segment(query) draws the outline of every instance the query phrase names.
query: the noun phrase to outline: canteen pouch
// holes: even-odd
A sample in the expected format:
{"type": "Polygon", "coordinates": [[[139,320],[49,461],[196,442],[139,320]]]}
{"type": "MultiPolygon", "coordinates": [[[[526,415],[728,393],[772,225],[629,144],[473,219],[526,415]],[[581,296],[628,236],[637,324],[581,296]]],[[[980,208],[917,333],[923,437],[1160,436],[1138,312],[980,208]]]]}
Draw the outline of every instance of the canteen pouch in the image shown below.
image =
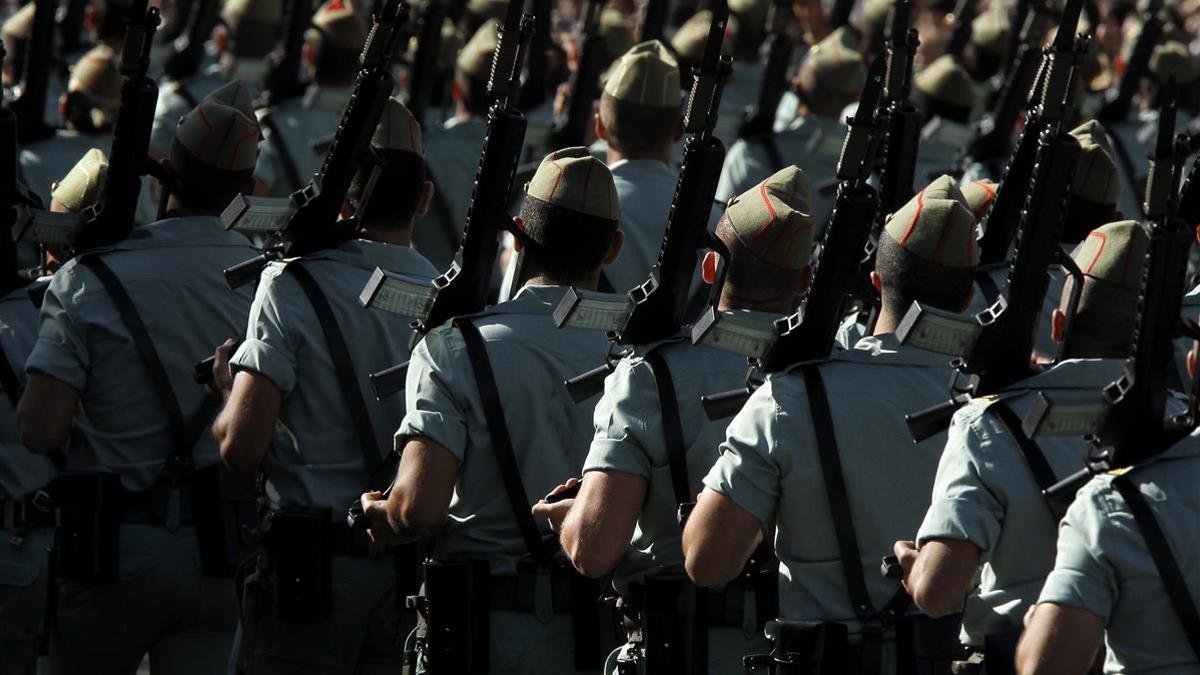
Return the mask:
{"type": "Polygon", "coordinates": [[[808,622],[775,620],[768,622],[764,632],[773,645],[770,655],[747,656],[745,660],[747,674],[766,670],[773,675],[844,675],[851,671],[849,654],[848,631],[846,624],[830,622],[808,622]]]}
{"type": "Polygon", "coordinates": [[[424,653],[427,671],[432,675],[474,675],[487,673],[490,668],[490,571],[487,560],[442,561],[427,561],[424,566],[425,594],[422,610],[427,626],[426,640],[424,653]]]}
{"type": "Polygon", "coordinates": [[[258,526],[255,475],[232,471],[221,462],[213,466],[196,471],[191,476],[193,517],[197,532],[202,571],[205,577],[233,577],[241,563],[253,554],[253,535],[258,526]]]}
{"type": "Polygon", "coordinates": [[[264,526],[265,543],[271,563],[275,604],[279,619],[298,622],[315,622],[326,618],[332,613],[332,513],[330,509],[303,509],[283,509],[269,515],[264,526]]]}
{"type": "Polygon", "coordinates": [[[951,675],[953,662],[964,658],[964,650],[958,638],[961,625],[961,614],[956,614],[938,618],[921,615],[904,616],[895,623],[897,654],[897,675],[951,675]]]}
{"type": "Polygon", "coordinates": [[[117,579],[119,567],[119,533],[122,492],[119,475],[114,473],[88,472],[64,472],[55,480],[54,491],[57,526],[56,531],[56,543],[60,579],[90,583],[110,583],[117,579]]]}
{"type": "Polygon", "coordinates": [[[707,592],[697,588],[685,574],[648,575],[645,579],[642,613],[647,673],[679,673],[683,675],[701,675],[707,671],[707,592]]]}

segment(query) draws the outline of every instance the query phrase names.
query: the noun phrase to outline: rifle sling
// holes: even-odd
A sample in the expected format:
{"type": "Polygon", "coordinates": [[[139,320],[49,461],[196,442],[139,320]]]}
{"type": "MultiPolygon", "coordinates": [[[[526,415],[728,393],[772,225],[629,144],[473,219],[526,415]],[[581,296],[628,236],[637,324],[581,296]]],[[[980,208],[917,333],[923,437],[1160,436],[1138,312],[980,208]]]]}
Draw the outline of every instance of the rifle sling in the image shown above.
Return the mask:
{"type": "Polygon", "coordinates": [[[676,391],[668,365],[660,352],[653,348],[645,354],[644,359],[651,369],[654,379],[662,417],[663,434],[672,484],[677,505],[681,506],[693,500],[689,486],[686,448],[676,391]]]}
{"type": "Polygon", "coordinates": [[[373,486],[376,472],[382,461],[383,453],[378,443],[368,408],[358,383],[359,379],[345,338],[327,297],[309,271],[298,261],[291,261],[285,268],[296,280],[307,297],[321,326],[344,401],[349,411],[364,461],[364,467],[373,486]]]}
{"type": "Polygon", "coordinates": [[[111,299],[122,321],[129,333],[157,396],[165,409],[172,438],[172,449],[167,461],[168,465],[190,460],[193,448],[207,428],[209,422],[220,408],[221,402],[217,396],[207,395],[197,410],[188,419],[184,418],[180,404],[149,332],[129,294],[118,278],[99,256],[93,254],[80,256],[79,261],[93,272],[111,299]]]}
{"type": "Polygon", "coordinates": [[[268,113],[261,117],[260,122],[267,127],[270,132],[268,140],[276,150],[286,178],[289,182],[288,191],[291,192],[299,189],[305,184],[300,175],[298,166],[294,157],[272,114],[268,113]]]}
{"type": "Polygon", "coordinates": [[[1165,534],[1137,485],[1133,483],[1128,473],[1114,478],[1112,485],[1119,493],[1127,504],[1161,578],[1164,588],[1195,656],[1200,657],[1200,616],[1185,579],[1172,552],[1165,534]]]}
{"type": "MultiPolygon", "coordinates": [[[[1024,431],[1022,422],[1007,404],[1003,402],[995,402],[987,408],[987,412],[993,414],[1017,444],[1030,469],[1036,483],[1043,494],[1058,482],[1053,470],[1040,447],[1035,440],[1027,435],[1024,431]]],[[[1055,509],[1051,506],[1056,522],[1059,518],[1055,509]]]]}
{"type": "Polygon", "coordinates": [[[467,355],[476,383],[484,415],[492,441],[493,450],[504,488],[519,530],[530,555],[546,569],[554,569],[556,566],[541,536],[531,511],[503,409],[499,392],[484,339],[478,328],[468,318],[458,317],[452,320],[463,337],[467,355]]]}
{"type": "Polygon", "coordinates": [[[2,387],[5,395],[15,409],[18,405],[22,392],[23,388],[17,375],[1,345],[0,346],[0,387],[2,387]]]}

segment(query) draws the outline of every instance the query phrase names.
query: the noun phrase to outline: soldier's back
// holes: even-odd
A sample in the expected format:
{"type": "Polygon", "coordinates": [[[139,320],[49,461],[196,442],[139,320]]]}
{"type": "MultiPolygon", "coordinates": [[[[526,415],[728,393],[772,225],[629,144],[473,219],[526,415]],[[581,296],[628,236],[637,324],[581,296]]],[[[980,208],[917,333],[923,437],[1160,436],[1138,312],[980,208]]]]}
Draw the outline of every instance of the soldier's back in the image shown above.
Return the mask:
{"type": "Polygon", "coordinates": [[[327,143],[331,140],[351,93],[348,87],[312,87],[302,97],[290,99],[268,109],[258,111],[258,117],[264,129],[256,175],[268,184],[271,196],[285,197],[306,184],[321,167],[328,149],[327,143]]]}
{"type": "Polygon", "coordinates": [[[424,138],[427,176],[435,185],[435,195],[427,216],[423,219],[421,227],[414,229],[413,246],[441,271],[448,267],[458,249],[458,244],[470,205],[487,123],[481,118],[450,118],[441,129],[429,132],[424,138]]]}

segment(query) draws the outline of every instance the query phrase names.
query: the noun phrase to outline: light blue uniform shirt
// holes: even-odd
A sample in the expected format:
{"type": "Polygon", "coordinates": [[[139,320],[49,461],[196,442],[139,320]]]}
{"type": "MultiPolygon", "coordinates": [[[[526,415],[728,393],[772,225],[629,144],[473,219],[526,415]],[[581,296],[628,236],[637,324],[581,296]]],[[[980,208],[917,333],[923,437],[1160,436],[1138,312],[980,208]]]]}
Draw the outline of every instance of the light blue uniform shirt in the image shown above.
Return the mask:
{"type": "Polygon", "coordinates": [[[440,271],[447,269],[456,254],[471,203],[474,185],[486,131],[486,120],[479,118],[456,118],[449,119],[441,129],[428,132],[423,138],[427,171],[437,193],[428,213],[413,232],[413,247],[424,256],[440,271]]]}
{"type": "Polygon", "coordinates": [[[306,184],[320,168],[324,161],[327,148],[315,147],[316,143],[330,138],[335,131],[351,94],[351,87],[318,87],[312,86],[302,97],[289,99],[272,108],[256,111],[260,120],[269,115],[273,124],[277,127],[283,139],[273,139],[273,133],[265,122],[262,126],[263,140],[260,144],[260,153],[255,174],[269,186],[271,197],[285,197],[306,184]],[[300,184],[290,185],[283,156],[278,147],[280,141],[286,147],[295,164],[300,184]]]}
{"type": "MultiPolygon", "coordinates": [[[[22,498],[43,487],[57,475],[57,470],[49,459],[31,452],[21,443],[15,410],[6,396],[0,396],[0,497],[22,498]]],[[[0,298],[0,345],[11,369],[23,386],[26,380],[24,364],[37,338],[39,317],[38,311],[29,298],[26,287],[19,287],[0,298]]]]}
{"type": "Polygon", "coordinates": [[[617,260],[605,267],[604,272],[616,292],[624,292],[646,280],[650,269],[657,259],[678,179],[678,171],[657,160],[636,159],[619,161],[610,166],[621,208],[621,215],[618,226],[624,232],[624,243],[617,260]]]}

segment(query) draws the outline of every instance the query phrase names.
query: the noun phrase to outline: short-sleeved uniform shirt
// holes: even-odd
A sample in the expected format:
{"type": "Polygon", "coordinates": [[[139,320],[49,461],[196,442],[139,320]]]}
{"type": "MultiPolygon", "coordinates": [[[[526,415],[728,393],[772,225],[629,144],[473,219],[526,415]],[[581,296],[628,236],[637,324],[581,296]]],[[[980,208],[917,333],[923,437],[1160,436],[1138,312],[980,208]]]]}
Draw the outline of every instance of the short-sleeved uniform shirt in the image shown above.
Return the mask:
{"type": "Polygon", "coordinates": [[[44,205],[49,205],[52,184],[63,179],[86,153],[93,148],[98,148],[108,153],[112,143],[111,134],[92,135],[64,129],[60,129],[50,138],[30,143],[21,150],[19,156],[19,168],[24,184],[42,199],[44,205]]]}
{"type": "MultiPolygon", "coordinates": [[[[1111,484],[1112,476],[1098,476],[1080,490],[1059,528],[1056,562],[1037,601],[1087,610],[1105,619],[1107,653],[1104,673],[1150,673],[1166,675],[1193,675],[1200,671],[1197,656],[1191,649],[1139,529],[1125,500],[1111,484]]],[[[1135,468],[1129,475],[1154,514],[1188,586],[1192,603],[1200,604],[1200,540],[1196,537],[1200,516],[1200,437],[1194,433],[1148,464],[1135,468]]]]}
{"type": "MultiPolygon", "coordinates": [[[[383,485],[371,485],[371,468],[365,465],[364,454],[334,367],[333,359],[320,322],[307,296],[284,263],[273,263],[265,269],[257,288],[244,340],[230,363],[236,368],[263,374],[285,394],[280,416],[287,442],[276,441],[264,461],[272,495],[281,507],[314,506],[331,508],[339,522],[348,506],[367,488],[383,489],[383,485]]],[[[379,454],[376,465],[391,451],[393,431],[404,414],[404,396],[393,396],[380,401],[371,393],[366,375],[407,360],[412,318],[360,306],[357,296],[377,267],[416,283],[428,284],[436,270],[413,249],[355,238],[297,262],[313,276],[331,306],[347,344],[363,400],[367,406],[379,454]]]]}
{"type": "Polygon", "coordinates": [[[268,109],[256,111],[260,120],[270,117],[269,125],[265,120],[262,125],[263,140],[260,144],[260,153],[255,174],[268,184],[271,196],[286,197],[309,181],[321,167],[328,149],[326,144],[332,137],[351,94],[350,87],[320,87],[312,86],[303,97],[290,99],[268,109]],[[300,184],[291,185],[280,144],[285,146],[294,163],[300,184]],[[277,127],[282,138],[275,138],[270,124],[277,127]]]}
{"type": "MultiPolygon", "coordinates": [[[[526,286],[513,301],[498,304],[473,320],[484,337],[526,494],[526,505],[534,503],[567,478],[580,475],[592,434],[592,400],[575,405],[562,382],[598,365],[608,347],[605,332],[574,328],[555,329],[551,315],[567,288],[551,286],[526,286]]],[[[520,534],[497,467],[493,443],[460,331],[448,323],[430,332],[414,350],[407,375],[407,413],[396,435],[396,449],[402,452],[406,440],[413,437],[425,437],[447,448],[459,462],[459,472],[446,523],[435,538],[433,558],[441,560],[473,558],[490,560],[492,574],[511,575],[527,549],[520,534]]],[[[538,523],[544,534],[549,532],[545,520],[538,523]]]]}
{"type": "MultiPolygon", "coordinates": [[[[889,555],[899,533],[915,530],[926,508],[944,434],[914,445],[903,416],[944,400],[950,369],[943,355],[900,345],[892,334],[862,338],[851,351],[841,352],[819,366],[825,384],[868,590],[875,609],[881,609],[897,592],[898,584],[874,573],[882,556],[889,555]]],[[[779,598],[781,617],[789,620],[846,622],[854,635],[860,630],[845,583],[815,439],[805,380],[799,369],[769,377],[729,425],[719,458],[704,480],[705,487],[725,495],[764,524],[776,520],[775,552],[780,561],[779,598]]]]}
{"type": "MultiPolygon", "coordinates": [[[[681,529],[677,519],[678,507],[664,435],[662,408],[657,391],[655,376],[648,362],[640,354],[623,359],[605,382],[605,393],[596,405],[594,417],[595,432],[583,471],[619,471],[644,478],[648,486],[631,545],[614,572],[614,586],[624,595],[647,574],[683,572],[681,529]]],[[[701,489],[703,478],[714,463],[729,420],[711,421],[705,414],[699,397],[741,387],[746,383],[747,363],[746,356],[680,340],[653,348],[665,361],[674,387],[686,456],[691,501],[701,489]]],[[[754,313],[761,316],[764,329],[770,329],[774,314],[754,313]]]]}
{"type": "MultiPolygon", "coordinates": [[[[734,65],[733,73],[726,83],[722,91],[715,133],[727,146],[737,140],[737,132],[742,120],[742,114],[746,107],[753,105],[757,102],[761,87],[764,65],[756,61],[737,61],[734,65]]],[[[763,178],[772,173],[768,172],[763,178]]]]}
{"type": "Polygon", "coordinates": [[[250,97],[255,98],[259,95],[259,87],[268,67],[265,59],[249,59],[241,58],[229,66],[212,64],[195,74],[180,81],[172,81],[162,85],[159,92],[151,135],[151,148],[165,156],[168,151],[180,119],[194,108],[207,96],[234,79],[242,80],[249,88],[250,97]]]}
{"type": "MultiPolygon", "coordinates": [[[[74,421],[102,467],[120,474],[124,488],[134,491],[149,490],[171,447],[171,434],[165,410],[113,302],[93,273],[76,258],[62,266],[54,276],[42,304],[40,331],[25,370],[55,378],[80,392],[80,409],[74,421]]],[[[252,295],[250,288],[230,290],[221,271],[258,254],[240,234],[225,230],[218,218],[195,216],[167,219],[135,230],[129,237],[99,253],[127,291],[150,334],[185,418],[200,408],[206,391],[192,380],[193,364],[211,355],[216,346],[243,333],[252,295]]],[[[216,443],[210,434],[203,434],[192,451],[198,468],[205,468],[219,461],[216,443]]]]}
{"type": "Polygon", "coordinates": [[[471,203],[475,180],[486,131],[486,121],[479,118],[454,117],[447,121],[441,129],[428,132],[422,137],[428,177],[435,185],[436,194],[427,214],[413,232],[413,247],[423,255],[440,270],[448,268],[456,253],[471,203]]]}
{"type": "MultiPolygon", "coordinates": [[[[0,399],[0,497],[21,498],[43,487],[56,476],[57,470],[49,459],[31,452],[21,443],[15,408],[10,402],[8,391],[0,399]]],[[[0,348],[11,369],[23,387],[26,380],[24,364],[38,336],[39,314],[23,286],[0,297],[0,348]]]]}
{"type": "MultiPolygon", "coordinates": [[[[1053,562],[1057,518],[1042,493],[1019,447],[995,414],[986,412],[990,399],[973,401],[955,414],[938,470],[931,503],[917,536],[918,547],[931,539],[946,539],[971,542],[980,548],[982,566],[979,587],[968,596],[963,610],[963,633],[967,644],[982,645],[986,635],[1021,631],[1024,614],[1035,601],[1053,562]]],[[[1119,374],[1122,361],[1110,359],[1068,360],[1007,390],[1001,399],[1022,419],[1040,391],[1100,389],[1119,374]]],[[[1088,447],[1081,436],[1035,438],[1055,476],[1062,479],[1084,467],[1088,447]]]]}
{"type": "Polygon", "coordinates": [[[678,172],[657,160],[634,159],[618,161],[610,167],[621,206],[620,228],[624,234],[624,242],[618,259],[605,267],[603,271],[616,292],[623,292],[643,282],[657,259],[678,179],[678,172]]]}

